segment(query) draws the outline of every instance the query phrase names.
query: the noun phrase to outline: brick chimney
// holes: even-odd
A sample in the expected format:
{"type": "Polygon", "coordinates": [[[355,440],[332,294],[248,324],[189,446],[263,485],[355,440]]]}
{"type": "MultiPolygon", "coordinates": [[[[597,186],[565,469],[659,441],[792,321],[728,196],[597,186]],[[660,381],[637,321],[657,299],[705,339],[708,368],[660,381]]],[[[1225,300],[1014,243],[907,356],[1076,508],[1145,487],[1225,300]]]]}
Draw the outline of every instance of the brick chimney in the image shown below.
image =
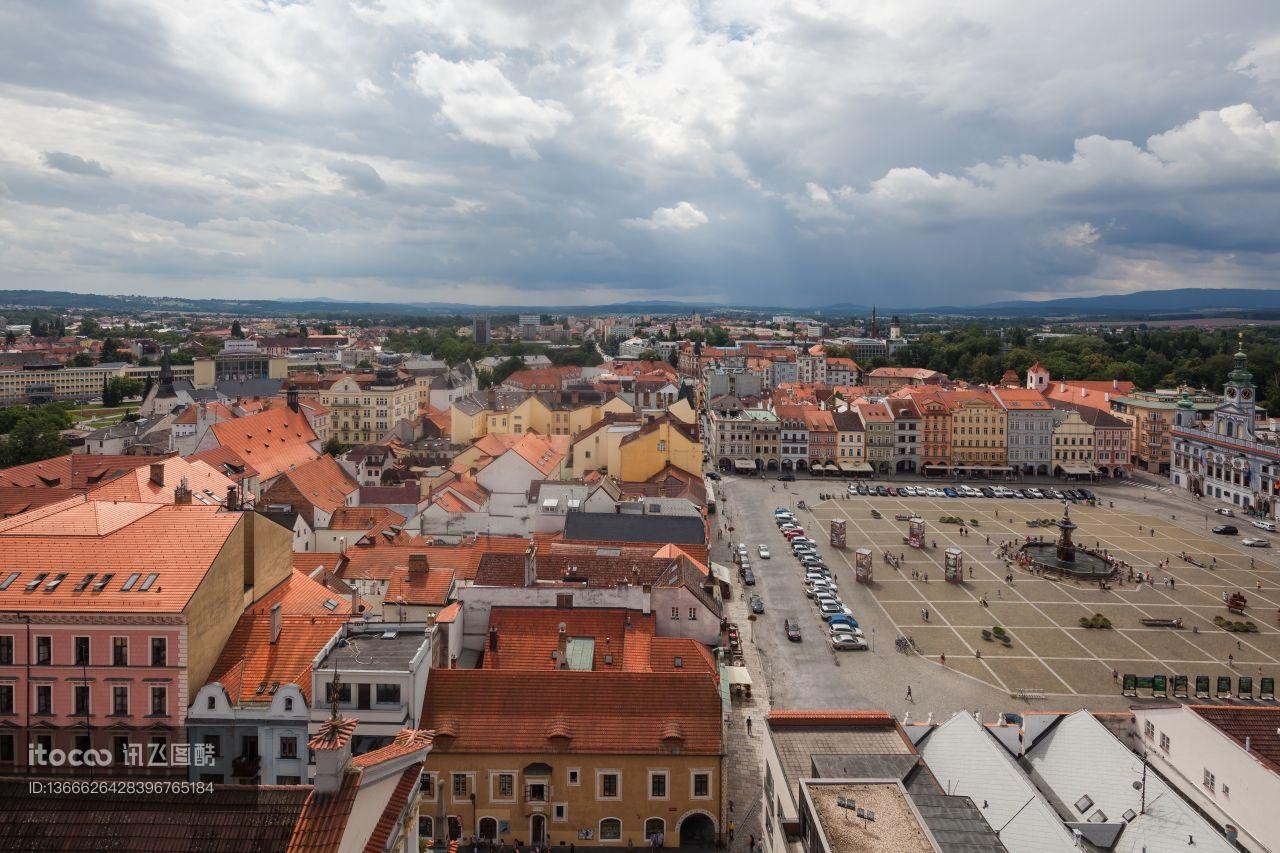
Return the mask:
{"type": "Polygon", "coordinates": [[[290,409],[295,412],[299,412],[299,392],[297,388],[289,388],[286,393],[287,404],[290,409]]]}
{"type": "Polygon", "coordinates": [[[532,587],[536,581],[537,576],[536,567],[536,545],[530,544],[526,550],[524,556],[524,585],[527,587],[532,587]]]}
{"type": "Polygon", "coordinates": [[[174,490],[174,503],[177,505],[190,505],[192,501],[191,491],[188,485],[187,479],[184,476],[174,490]]]}
{"type": "Polygon", "coordinates": [[[152,462],[149,467],[149,478],[151,483],[158,487],[163,487],[165,478],[164,473],[165,466],[163,462],[152,462]]]}
{"type": "Polygon", "coordinates": [[[274,644],[278,641],[281,631],[282,624],[281,605],[278,601],[272,607],[270,613],[270,643],[274,644]]]}
{"type": "Polygon", "coordinates": [[[428,559],[428,555],[424,554],[411,554],[408,558],[408,570],[410,574],[421,573],[427,572],[429,567],[428,559]]]}
{"type": "Polygon", "coordinates": [[[236,485],[227,486],[227,491],[225,505],[226,510],[232,512],[239,511],[239,497],[236,485]]]}
{"type": "Polygon", "coordinates": [[[558,657],[557,655],[558,668],[563,669],[569,669],[567,658],[567,645],[568,637],[564,623],[560,623],[558,634],[557,647],[558,657]]]}

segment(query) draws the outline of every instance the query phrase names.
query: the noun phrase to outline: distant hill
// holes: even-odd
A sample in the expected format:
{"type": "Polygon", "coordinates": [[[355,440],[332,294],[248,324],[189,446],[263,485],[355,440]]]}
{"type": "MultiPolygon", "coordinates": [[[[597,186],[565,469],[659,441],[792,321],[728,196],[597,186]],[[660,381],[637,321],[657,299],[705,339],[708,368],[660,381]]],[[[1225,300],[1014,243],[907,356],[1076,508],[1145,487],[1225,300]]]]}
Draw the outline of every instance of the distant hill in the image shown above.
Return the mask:
{"type": "Polygon", "coordinates": [[[1280,286],[1273,290],[1230,288],[1192,288],[1140,291],[1132,293],[1089,297],[1073,297],[1039,301],[1024,300],[994,303],[965,309],[955,309],[968,313],[1014,311],[1020,313],[1050,314],[1069,313],[1104,314],[1125,313],[1162,314],[1213,311],[1269,311],[1280,310],[1280,286]]]}

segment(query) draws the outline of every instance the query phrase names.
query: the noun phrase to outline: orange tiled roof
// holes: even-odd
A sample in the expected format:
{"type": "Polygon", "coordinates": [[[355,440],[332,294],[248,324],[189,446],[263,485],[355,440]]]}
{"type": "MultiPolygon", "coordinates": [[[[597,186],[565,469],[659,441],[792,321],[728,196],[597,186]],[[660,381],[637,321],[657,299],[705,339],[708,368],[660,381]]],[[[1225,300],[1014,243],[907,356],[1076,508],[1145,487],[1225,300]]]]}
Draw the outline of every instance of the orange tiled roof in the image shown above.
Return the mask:
{"type": "Polygon", "coordinates": [[[1012,388],[992,388],[993,394],[1006,410],[1013,411],[1047,411],[1052,408],[1043,394],[1034,389],[1012,388]]]}
{"type": "Polygon", "coordinates": [[[76,490],[60,488],[32,488],[25,486],[10,486],[0,485],[0,518],[5,518],[23,513],[80,495],[76,490]]]}
{"type": "Polygon", "coordinates": [[[721,753],[721,701],[715,677],[704,672],[534,671],[441,669],[432,671],[432,687],[426,693],[420,725],[436,731],[432,754],[489,753],[495,752],[541,754],[551,751],[598,755],[671,753],[678,747],[681,754],[713,756],[721,753]]]}
{"type": "Polygon", "coordinates": [[[309,739],[308,744],[311,749],[338,749],[349,742],[358,724],[358,720],[350,718],[338,717],[331,717],[321,724],[316,734],[309,739]]]}
{"type": "Polygon", "coordinates": [[[894,726],[894,719],[888,711],[816,710],[773,710],[767,716],[768,725],[775,727],[793,726],[894,726]]]}
{"type": "Polygon", "coordinates": [[[1250,746],[1250,754],[1264,762],[1273,772],[1280,773],[1280,708],[1268,707],[1255,707],[1192,705],[1190,709],[1215,727],[1242,747],[1248,738],[1250,746]]]}
{"type": "Polygon", "coordinates": [[[362,773],[357,772],[347,772],[338,791],[328,796],[317,794],[313,789],[298,818],[286,849],[288,853],[338,853],[359,790],[362,773]]]}
{"type": "Polygon", "coordinates": [[[317,582],[296,571],[242,614],[221,652],[208,680],[221,683],[232,704],[270,702],[276,690],[261,691],[261,685],[294,684],[299,687],[306,701],[311,702],[312,660],[339,630],[350,614],[350,602],[317,582]],[[272,608],[277,604],[281,606],[281,632],[275,644],[270,642],[272,608]],[[333,602],[332,608],[325,608],[326,602],[333,602]]]}
{"type": "Polygon", "coordinates": [[[375,534],[405,523],[405,517],[386,507],[344,507],[335,511],[330,520],[329,529],[363,531],[369,534],[375,534]]]}
{"type": "Polygon", "coordinates": [[[310,444],[318,440],[306,418],[285,406],[273,409],[268,409],[257,414],[215,424],[210,427],[221,447],[234,451],[240,458],[253,465],[265,481],[318,458],[320,454],[310,444]]]}
{"type": "Polygon", "coordinates": [[[162,486],[151,480],[150,465],[134,469],[90,490],[95,500],[133,501],[152,503],[174,503],[174,489],[185,479],[196,503],[225,503],[228,488],[235,485],[234,481],[203,461],[172,456],[161,458],[152,458],[149,463],[163,466],[162,486]]]}
{"type": "Polygon", "coordinates": [[[438,613],[435,620],[436,624],[451,624],[456,618],[461,609],[461,603],[456,601],[447,606],[438,613]]]}
{"type": "Polygon", "coordinates": [[[359,485],[337,462],[332,456],[324,455],[283,474],[306,500],[323,511],[331,513],[344,506],[349,495],[360,490],[359,485]]]}
{"type": "Polygon", "coordinates": [[[34,488],[67,488],[82,491],[137,468],[146,466],[153,457],[80,454],[68,454],[61,456],[0,470],[0,485],[34,488]]]}
{"type": "Polygon", "coordinates": [[[259,471],[236,453],[233,449],[226,447],[216,447],[185,457],[192,461],[204,461],[226,476],[238,483],[247,478],[259,475],[259,471]]]}
{"type": "Polygon", "coordinates": [[[213,506],[102,502],[77,498],[0,521],[0,553],[4,554],[0,583],[12,572],[18,575],[0,594],[0,609],[28,611],[67,611],[181,613],[242,517],[240,513],[228,513],[213,506]],[[41,573],[47,574],[41,584],[28,593],[25,588],[41,573]],[[93,576],[87,589],[76,589],[91,572],[93,576]],[[100,591],[96,586],[107,574],[113,576],[100,591]],[[47,586],[63,573],[67,575],[50,591],[47,586]],[[130,592],[121,589],[132,576],[135,580],[130,592]],[[145,591],[140,588],[154,574],[145,591]]]}
{"type": "Polygon", "coordinates": [[[414,789],[418,786],[422,771],[422,762],[420,761],[403,770],[395,788],[386,803],[378,821],[372,831],[364,849],[364,853],[383,853],[396,827],[403,817],[414,789]]]}
{"type": "Polygon", "coordinates": [[[407,566],[398,566],[392,571],[384,601],[391,603],[403,603],[407,605],[430,606],[443,606],[447,604],[454,588],[455,576],[453,569],[447,567],[429,568],[425,571],[411,571],[407,566]]]}
{"type": "Polygon", "coordinates": [[[392,743],[373,751],[353,757],[352,764],[357,767],[368,768],[398,758],[411,755],[430,746],[433,738],[432,732],[419,729],[403,729],[393,737],[392,743]]]}

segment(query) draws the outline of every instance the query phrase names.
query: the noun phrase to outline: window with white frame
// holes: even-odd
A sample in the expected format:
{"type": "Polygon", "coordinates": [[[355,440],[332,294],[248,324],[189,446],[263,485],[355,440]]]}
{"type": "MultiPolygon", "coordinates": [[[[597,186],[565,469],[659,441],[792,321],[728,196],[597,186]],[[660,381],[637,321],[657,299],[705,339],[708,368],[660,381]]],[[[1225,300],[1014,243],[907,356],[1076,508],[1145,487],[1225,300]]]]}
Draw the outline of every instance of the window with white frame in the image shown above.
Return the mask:
{"type": "Polygon", "coordinates": [[[691,797],[697,799],[709,799],[711,795],[710,781],[711,777],[710,771],[691,771],[691,797]]]}
{"type": "Polygon", "coordinates": [[[620,799],[620,774],[615,771],[598,771],[597,799],[620,799]]]}
{"type": "Polygon", "coordinates": [[[1216,780],[1214,774],[1209,770],[1206,767],[1203,772],[1203,784],[1205,788],[1212,792],[1216,790],[1216,780]]]}
{"type": "Polygon", "coordinates": [[[1160,735],[1160,749],[1165,752],[1168,753],[1170,749],[1170,739],[1168,735],[1162,732],[1160,735]]]}
{"type": "Polygon", "coordinates": [[[648,775],[649,781],[649,799],[668,799],[668,791],[669,775],[667,771],[663,770],[661,771],[649,771],[648,775]]]}
{"type": "Polygon", "coordinates": [[[569,768],[567,771],[567,784],[570,786],[578,786],[580,783],[580,770],[577,768],[569,768]]]}
{"type": "Polygon", "coordinates": [[[511,772],[498,772],[491,775],[491,787],[490,796],[492,801],[513,801],[515,794],[515,775],[511,772]]]}
{"type": "Polygon", "coordinates": [[[622,825],[620,820],[616,818],[606,818],[600,821],[600,831],[599,836],[601,841],[616,841],[621,839],[622,831],[622,825]]]}

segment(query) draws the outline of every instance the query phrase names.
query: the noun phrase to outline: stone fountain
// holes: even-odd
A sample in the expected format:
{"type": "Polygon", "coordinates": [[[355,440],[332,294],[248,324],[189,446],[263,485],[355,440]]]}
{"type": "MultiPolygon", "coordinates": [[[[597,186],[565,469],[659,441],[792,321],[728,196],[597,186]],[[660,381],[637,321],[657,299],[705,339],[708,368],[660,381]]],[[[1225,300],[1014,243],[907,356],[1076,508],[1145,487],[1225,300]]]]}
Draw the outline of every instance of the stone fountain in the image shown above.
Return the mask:
{"type": "Polygon", "coordinates": [[[1078,526],[1070,519],[1068,505],[1064,504],[1064,515],[1055,523],[1060,532],[1056,543],[1034,542],[1025,544],[1019,549],[1036,568],[1088,580],[1102,580],[1110,577],[1117,571],[1112,563],[1104,556],[1089,549],[1074,545],[1072,535],[1078,526]]]}

